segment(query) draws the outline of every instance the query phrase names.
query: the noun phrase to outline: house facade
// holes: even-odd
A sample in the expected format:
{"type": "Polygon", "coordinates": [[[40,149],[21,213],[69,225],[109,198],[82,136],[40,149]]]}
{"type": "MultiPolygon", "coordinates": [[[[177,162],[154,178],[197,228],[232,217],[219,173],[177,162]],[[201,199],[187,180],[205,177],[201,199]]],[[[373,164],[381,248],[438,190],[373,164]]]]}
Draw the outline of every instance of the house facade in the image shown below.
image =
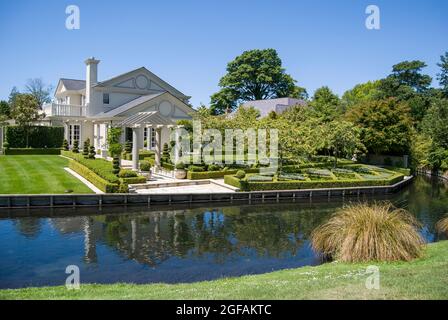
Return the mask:
{"type": "Polygon", "coordinates": [[[137,149],[155,150],[170,140],[171,129],[178,120],[191,119],[191,115],[194,111],[189,104],[189,97],[184,94],[148,70],[142,67],[103,81],[98,81],[98,66],[100,62],[94,58],[90,58],[85,61],[86,69],[86,80],[81,80],[61,78],[56,88],[53,101],[43,106],[45,117],[41,122],[46,125],[64,127],[65,137],[71,147],[77,139],[80,145],[88,138],[99,153],[105,155],[107,148],[107,131],[112,126],[121,126],[124,130],[120,141],[132,140],[137,149]],[[127,121],[130,117],[135,121],[127,121]]]}

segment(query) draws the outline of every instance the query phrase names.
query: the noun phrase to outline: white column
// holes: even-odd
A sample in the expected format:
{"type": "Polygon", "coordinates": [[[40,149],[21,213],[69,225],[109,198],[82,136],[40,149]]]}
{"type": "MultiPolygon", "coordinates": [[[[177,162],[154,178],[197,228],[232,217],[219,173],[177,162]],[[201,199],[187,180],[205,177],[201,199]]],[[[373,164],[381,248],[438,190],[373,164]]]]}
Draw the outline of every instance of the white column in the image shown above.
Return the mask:
{"type": "Polygon", "coordinates": [[[174,152],[174,164],[177,164],[179,161],[179,155],[180,147],[179,136],[180,138],[179,132],[179,128],[175,127],[174,129],[175,131],[174,135],[175,139],[174,152]]]}
{"type": "Polygon", "coordinates": [[[147,127],[145,128],[146,132],[146,150],[150,150],[151,136],[151,127],[147,127]]]}
{"type": "Polygon", "coordinates": [[[101,149],[101,136],[100,125],[99,123],[95,123],[95,132],[96,130],[95,137],[95,148],[96,150],[101,149]]]}
{"type": "Polygon", "coordinates": [[[66,122],[64,124],[64,135],[65,139],[69,142],[69,124],[70,123],[66,122]]]}
{"type": "Polygon", "coordinates": [[[162,153],[161,146],[161,132],[162,128],[160,127],[156,127],[158,128],[155,128],[156,139],[155,144],[155,166],[158,168],[162,167],[161,166],[161,151],[162,153]]]}
{"type": "Polygon", "coordinates": [[[132,169],[136,171],[138,170],[138,165],[139,159],[138,161],[139,153],[139,138],[141,135],[141,128],[133,127],[135,128],[132,128],[133,135],[133,139],[132,158],[132,169]]]}

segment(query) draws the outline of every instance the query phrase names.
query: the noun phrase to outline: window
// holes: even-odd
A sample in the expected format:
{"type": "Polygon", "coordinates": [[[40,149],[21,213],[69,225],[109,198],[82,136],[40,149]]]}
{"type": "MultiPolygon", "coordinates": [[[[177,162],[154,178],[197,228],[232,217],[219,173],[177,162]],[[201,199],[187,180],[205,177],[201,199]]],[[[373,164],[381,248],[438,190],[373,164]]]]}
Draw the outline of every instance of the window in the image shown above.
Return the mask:
{"type": "Polygon", "coordinates": [[[109,104],[109,93],[103,93],[103,104],[109,104]]]}
{"type": "Polygon", "coordinates": [[[153,128],[145,128],[144,131],[144,140],[146,147],[148,142],[150,143],[149,145],[149,149],[155,149],[155,129],[153,128]],[[148,135],[149,133],[149,137],[148,139],[148,135]]]}
{"type": "Polygon", "coordinates": [[[69,145],[73,147],[74,141],[78,140],[76,141],[80,142],[80,125],[70,125],[69,128],[69,145]]]}

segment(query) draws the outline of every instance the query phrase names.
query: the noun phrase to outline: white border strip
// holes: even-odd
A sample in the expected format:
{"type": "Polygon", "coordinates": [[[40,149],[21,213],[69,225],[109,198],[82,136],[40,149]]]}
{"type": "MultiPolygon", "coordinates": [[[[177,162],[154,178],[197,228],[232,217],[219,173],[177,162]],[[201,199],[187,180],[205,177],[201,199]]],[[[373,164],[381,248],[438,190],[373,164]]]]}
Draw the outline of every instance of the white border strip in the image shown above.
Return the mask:
{"type": "Polygon", "coordinates": [[[65,167],[64,170],[65,170],[78,179],[94,192],[97,194],[104,194],[104,192],[99,189],[94,185],[83,177],[71,169],[67,167],[65,167]]]}

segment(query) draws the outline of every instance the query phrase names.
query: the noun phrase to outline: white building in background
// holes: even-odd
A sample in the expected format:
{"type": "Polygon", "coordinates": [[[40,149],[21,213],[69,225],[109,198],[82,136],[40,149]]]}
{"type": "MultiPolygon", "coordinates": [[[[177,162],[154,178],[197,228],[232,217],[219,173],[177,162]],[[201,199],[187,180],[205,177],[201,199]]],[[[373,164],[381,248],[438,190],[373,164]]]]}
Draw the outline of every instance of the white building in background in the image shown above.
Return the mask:
{"type": "Polygon", "coordinates": [[[304,106],[307,104],[304,100],[293,98],[286,97],[284,98],[278,98],[272,99],[260,100],[248,101],[240,106],[247,107],[253,107],[260,112],[260,117],[264,117],[268,115],[273,111],[279,114],[294,106],[304,106]]]}
{"type": "Polygon", "coordinates": [[[158,141],[161,145],[169,141],[170,127],[175,124],[177,120],[186,119],[191,119],[191,115],[194,111],[188,104],[190,98],[145,68],[139,68],[104,81],[98,81],[98,65],[100,61],[94,58],[90,58],[85,61],[86,67],[86,80],[80,80],[61,78],[58,83],[52,103],[42,106],[45,117],[41,122],[51,126],[65,126],[65,137],[71,147],[76,139],[81,146],[86,139],[90,139],[96,150],[100,150],[104,152],[107,148],[106,140],[108,128],[122,124],[127,119],[138,114],[151,116],[144,116],[145,120],[137,123],[133,122],[132,128],[123,127],[122,142],[129,140],[137,141],[138,148],[156,149],[158,141]]]}

